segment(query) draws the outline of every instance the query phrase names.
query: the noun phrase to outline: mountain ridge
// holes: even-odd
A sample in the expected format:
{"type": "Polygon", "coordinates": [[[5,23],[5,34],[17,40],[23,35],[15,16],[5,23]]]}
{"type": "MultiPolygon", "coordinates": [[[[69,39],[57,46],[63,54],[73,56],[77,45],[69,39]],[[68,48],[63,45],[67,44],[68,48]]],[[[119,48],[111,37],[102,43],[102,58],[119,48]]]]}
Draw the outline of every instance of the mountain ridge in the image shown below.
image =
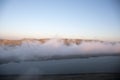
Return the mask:
{"type": "MultiPolygon", "coordinates": [[[[43,44],[50,40],[55,40],[51,38],[42,38],[38,39],[30,38],[24,38],[22,39],[16,40],[4,39],[0,39],[0,45],[21,45],[23,41],[24,42],[32,42],[37,41],[41,43],[42,44],[43,44]]],[[[60,42],[62,42],[66,45],[69,45],[74,44],[78,45],[83,42],[96,42],[105,43],[109,43],[113,45],[119,43],[120,43],[119,41],[112,41],[114,42],[100,40],[84,39],[77,39],[63,38],[55,39],[57,38],[54,39],[60,42]]]]}

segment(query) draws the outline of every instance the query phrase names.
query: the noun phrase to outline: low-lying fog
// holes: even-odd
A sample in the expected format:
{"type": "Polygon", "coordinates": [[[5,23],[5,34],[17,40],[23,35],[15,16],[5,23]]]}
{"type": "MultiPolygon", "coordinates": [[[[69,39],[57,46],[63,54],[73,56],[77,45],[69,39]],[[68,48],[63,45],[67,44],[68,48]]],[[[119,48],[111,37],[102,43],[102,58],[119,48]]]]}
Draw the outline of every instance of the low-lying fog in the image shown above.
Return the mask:
{"type": "Polygon", "coordinates": [[[61,59],[63,58],[67,58],[71,57],[69,58],[81,57],[85,57],[102,56],[119,55],[120,53],[120,43],[117,43],[113,44],[109,42],[105,42],[93,41],[89,42],[89,41],[87,42],[83,41],[79,44],[77,45],[73,43],[72,44],[67,46],[63,42],[58,39],[52,39],[50,40],[49,40],[43,44],[37,41],[38,40],[30,41],[23,41],[21,45],[12,46],[4,45],[0,45],[0,57],[1,63],[5,62],[16,61],[35,60],[45,60],[61,58],[61,59]]]}

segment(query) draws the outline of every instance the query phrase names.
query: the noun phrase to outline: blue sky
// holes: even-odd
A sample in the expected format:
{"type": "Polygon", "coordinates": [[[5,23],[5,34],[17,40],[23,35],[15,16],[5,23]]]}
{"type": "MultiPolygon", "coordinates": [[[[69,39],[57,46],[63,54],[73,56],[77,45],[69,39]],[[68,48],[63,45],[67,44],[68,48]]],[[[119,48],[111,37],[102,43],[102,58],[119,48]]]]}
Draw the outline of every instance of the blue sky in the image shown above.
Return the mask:
{"type": "Polygon", "coordinates": [[[52,37],[50,38],[57,37],[75,38],[79,38],[96,39],[120,41],[120,27],[119,10],[118,5],[120,4],[117,4],[116,0],[1,0],[0,3],[0,38],[25,38],[23,37],[30,38],[37,38],[52,37]]]}

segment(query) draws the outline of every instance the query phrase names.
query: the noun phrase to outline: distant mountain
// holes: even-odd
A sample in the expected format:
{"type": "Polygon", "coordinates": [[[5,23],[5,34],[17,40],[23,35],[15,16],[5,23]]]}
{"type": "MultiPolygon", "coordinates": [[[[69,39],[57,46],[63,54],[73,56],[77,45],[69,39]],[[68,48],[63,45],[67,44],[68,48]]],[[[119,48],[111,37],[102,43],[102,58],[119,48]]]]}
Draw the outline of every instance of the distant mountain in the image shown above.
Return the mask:
{"type": "MultiPolygon", "coordinates": [[[[20,45],[24,42],[35,42],[36,41],[40,43],[41,44],[43,44],[52,39],[48,38],[42,39],[37,39],[23,38],[25,39],[15,40],[1,39],[0,40],[0,45],[4,45],[13,46],[20,45]]],[[[62,42],[66,45],[68,46],[72,44],[74,44],[78,45],[82,43],[83,42],[96,42],[105,43],[109,43],[114,45],[115,44],[120,43],[120,42],[110,42],[98,40],[91,40],[85,39],[87,40],[83,39],[71,39],[63,38],[61,39],[55,39],[59,42],[62,42]]]]}

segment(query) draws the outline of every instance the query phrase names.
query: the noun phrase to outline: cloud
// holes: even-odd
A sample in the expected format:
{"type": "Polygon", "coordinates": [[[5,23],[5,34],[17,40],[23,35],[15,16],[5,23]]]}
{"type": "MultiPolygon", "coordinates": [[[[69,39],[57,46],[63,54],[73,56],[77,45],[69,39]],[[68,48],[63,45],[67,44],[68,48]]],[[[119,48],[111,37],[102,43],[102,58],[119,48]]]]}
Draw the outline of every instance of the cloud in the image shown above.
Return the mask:
{"type": "Polygon", "coordinates": [[[37,41],[38,40],[32,41],[23,41],[21,45],[12,46],[4,45],[0,45],[0,59],[1,63],[7,61],[5,62],[16,61],[35,60],[45,60],[61,58],[83,57],[87,57],[98,56],[102,55],[102,56],[106,55],[110,56],[108,55],[117,55],[115,54],[119,55],[120,53],[120,43],[118,43],[114,44],[114,45],[108,42],[102,42],[96,41],[98,42],[94,41],[90,42],[83,41],[79,44],[78,45],[73,43],[70,44],[72,45],[65,45],[64,42],[63,42],[58,39],[53,39],[49,40],[43,44],[37,41]]]}

